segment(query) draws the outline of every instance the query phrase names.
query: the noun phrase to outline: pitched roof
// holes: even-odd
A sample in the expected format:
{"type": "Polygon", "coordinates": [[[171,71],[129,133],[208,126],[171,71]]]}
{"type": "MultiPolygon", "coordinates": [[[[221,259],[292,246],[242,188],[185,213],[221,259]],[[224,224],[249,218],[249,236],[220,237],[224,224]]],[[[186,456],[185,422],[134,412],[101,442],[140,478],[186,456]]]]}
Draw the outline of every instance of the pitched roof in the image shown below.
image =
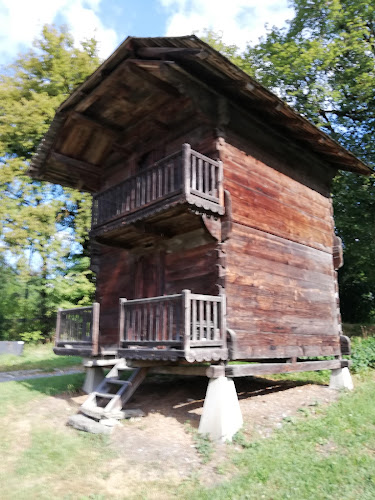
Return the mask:
{"type": "Polygon", "coordinates": [[[105,87],[105,83],[126,64],[139,65],[152,73],[150,78],[159,85],[171,86],[163,80],[152,75],[156,67],[160,70],[164,66],[169,65],[187,77],[192,78],[210,92],[234,102],[251,115],[270,126],[274,130],[318,156],[335,168],[367,175],[373,173],[369,167],[325,133],[295,111],[283,101],[207,44],[194,35],[178,37],[138,38],[128,37],[102,65],[61,104],[50,127],[32,160],[29,171],[32,176],[59,182],[59,178],[44,176],[49,164],[51,152],[69,113],[78,110],[84,101],[89,104],[100,87],[105,87]]]}

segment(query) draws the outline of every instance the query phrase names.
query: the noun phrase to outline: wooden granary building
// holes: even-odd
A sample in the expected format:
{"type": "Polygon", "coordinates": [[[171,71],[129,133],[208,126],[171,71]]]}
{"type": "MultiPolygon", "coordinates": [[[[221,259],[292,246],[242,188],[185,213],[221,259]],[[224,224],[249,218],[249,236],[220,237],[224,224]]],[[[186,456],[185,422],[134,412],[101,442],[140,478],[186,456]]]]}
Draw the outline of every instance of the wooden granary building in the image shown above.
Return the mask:
{"type": "Polygon", "coordinates": [[[236,373],[226,362],[233,360],[260,361],[245,373],[344,367],[340,342],[341,331],[336,269],[340,266],[340,241],[335,237],[331,194],[332,180],[340,169],[370,175],[368,167],[196,36],[169,38],[129,38],[61,105],[29,168],[33,177],[87,191],[93,194],[93,213],[91,234],[92,266],[98,282],[94,307],[59,312],[55,353],[102,357],[114,356],[133,361],[133,365],[193,366],[198,363],[211,365],[211,374],[236,373]],[[302,365],[304,357],[332,356],[331,361],[310,361],[302,365]]]}

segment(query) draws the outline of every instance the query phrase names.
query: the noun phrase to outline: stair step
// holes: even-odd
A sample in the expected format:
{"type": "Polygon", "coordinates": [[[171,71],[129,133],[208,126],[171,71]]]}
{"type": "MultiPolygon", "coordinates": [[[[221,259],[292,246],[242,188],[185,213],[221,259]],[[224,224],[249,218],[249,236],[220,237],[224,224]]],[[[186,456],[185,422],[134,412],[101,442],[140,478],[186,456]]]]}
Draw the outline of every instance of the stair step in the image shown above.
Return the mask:
{"type": "Polygon", "coordinates": [[[117,385],[124,386],[122,385],[127,385],[130,383],[127,381],[120,380],[114,379],[109,379],[108,378],[107,383],[117,385]]]}
{"type": "Polygon", "coordinates": [[[99,392],[95,392],[95,396],[98,397],[104,398],[111,399],[115,396],[115,394],[103,393],[99,392]]]}

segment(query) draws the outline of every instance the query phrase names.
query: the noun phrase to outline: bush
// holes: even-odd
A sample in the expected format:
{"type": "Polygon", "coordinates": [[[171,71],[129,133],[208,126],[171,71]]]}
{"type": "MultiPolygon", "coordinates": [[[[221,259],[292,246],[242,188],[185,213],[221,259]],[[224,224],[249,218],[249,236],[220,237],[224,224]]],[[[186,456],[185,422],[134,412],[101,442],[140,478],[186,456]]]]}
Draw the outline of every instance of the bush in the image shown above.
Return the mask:
{"type": "Polygon", "coordinates": [[[35,331],[25,332],[20,334],[20,339],[26,343],[32,344],[36,344],[45,339],[40,329],[35,331]]]}
{"type": "Polygon", "coordinates": [[[352,368],[353,372],[359,372],[371,368],[375,368],[375,337],[362,338],[358,337],[354,337],[352,340],[352,354],[351,358],[352,362],[352,368]]]}

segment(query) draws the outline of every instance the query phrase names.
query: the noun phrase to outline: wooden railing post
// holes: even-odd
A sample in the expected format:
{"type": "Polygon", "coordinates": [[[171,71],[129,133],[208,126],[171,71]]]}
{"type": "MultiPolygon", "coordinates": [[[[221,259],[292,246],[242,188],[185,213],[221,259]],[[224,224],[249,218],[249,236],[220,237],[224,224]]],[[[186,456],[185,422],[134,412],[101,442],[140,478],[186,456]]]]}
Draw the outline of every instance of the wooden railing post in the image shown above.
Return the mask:
{"type": "Polygon", "coordinates": [[[60,339],[61,320],[61,314],[62,308],[58,308],[56,323],[55,340],[55,345],[57,346],[60,339]]]}
{"type": "Polygon", "coordinates": [[[227,339],[226,318],[226,294],[223,292],[220,293],[221,301],[221,311],[220,326],[221,332],[222,348],[227,348],[227,339]]]}
{"type": "Polygon", "coordinates": [[[191,147],[188,143],[184,143],[182,147],[182,158],[183,180],[183,191],[186,197],[187,196],[188,196],[190,192],[190,175],[191,153],[191,147]]]}
{"type": "Polygon", "coordinates": [[[187,289],[182,290],[182,300],[184,320],[183,319],[184,331],[184,347],[185,357],[189,353],[190,349],[191,324],[191,291],[187,289]]]}
{"type": "Polygon", "coordinates": [[[221,206],[224,206],[224,197],[223,178],[223,162],[219,160],[218,163],[218,177],[217,181],[218,195],[219,201],[221,206]]]}
{"type": "Polygon", "coordinates": [[[125,339],[124,336],[125,331],[124,330],[124,323],[125,315],[124,306],[128,299],[124,298],[120,298],[119,301],[120,305],[119,324],[119,345],[121,348],[122,343],[125,339]]]}
{"type": "Polygon", "coordinates": [[[99,349],[99,329],[100,309],[100,305],[97,301],[93,303],[92,316],[92,353],[94,356],[98,355],[99,349]]]}

